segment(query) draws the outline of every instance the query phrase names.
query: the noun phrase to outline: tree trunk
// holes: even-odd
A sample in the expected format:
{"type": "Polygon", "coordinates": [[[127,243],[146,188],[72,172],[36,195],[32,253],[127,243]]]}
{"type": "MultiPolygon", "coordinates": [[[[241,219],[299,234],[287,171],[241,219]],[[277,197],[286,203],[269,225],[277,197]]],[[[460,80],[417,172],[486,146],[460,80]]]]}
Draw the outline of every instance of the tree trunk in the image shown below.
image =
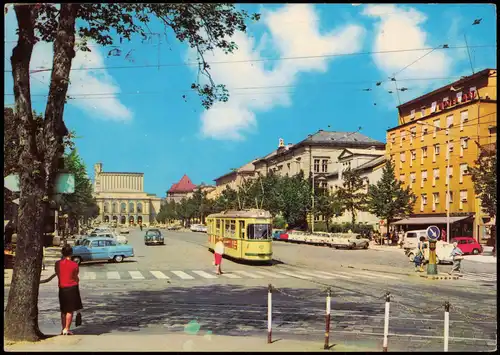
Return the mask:
{"type": "Polygon", "coordinates": [[[38,327],[38,297],[42,258],[42,235],[44,208],[42,200],[45,194],[44,183],[45,176],[42,167],[42,155],[38,148],[36,139],[37,131],[36,124],[33,119],[30,92],[29,66],[34,45],[36,41],[34,34],[34,14],[33,6],[23,5],[14,5],[19,31],[18,42],[12,53],[11,61],[13,76],[16,111],[20,123],[18,132],[20,140],[19,170],[20,184],[20,199],[18,215],[19,217],[16,252],[12,281],[5,313],[4,327],[5,331],[4,337],[9,340],[37,341],[43,336],[38,327]]]}
{"type": "Polygon", "coordinates": [[[353,231],[354,231],[356,220],[356,211],[357,210],[353,209],[351,211],[351,217],[352,227],[353,231]]]}
{"type": "Polygon", "coordinates": [[[5,316],[5,338],[11,340],[36,341],[44,337],[38,326],[38,299],[41,270],[44,218],[44,210],[54,183],[59,159],[63,152],[63,137],[68,133],[63,121],[63,115],[72,60],[74,57],[76,8],[80,5],[62,4],[57,35],[54,44],[53,68],[43,130],[39,131],[37,124],[33,119],[31,104],[29,68],[33,47],[35,43],[34,23],[38,15],[34,7],[23,4],[14,6],[19,28],[19,38],[11,59],[13,75],[16,110],[21,123],[19,129],[21,151],[19,161],[20,189],[19,221],[18,236],[13,276],[5,316]],[[37,142],[37,136],[44,140],[37,142]]]}

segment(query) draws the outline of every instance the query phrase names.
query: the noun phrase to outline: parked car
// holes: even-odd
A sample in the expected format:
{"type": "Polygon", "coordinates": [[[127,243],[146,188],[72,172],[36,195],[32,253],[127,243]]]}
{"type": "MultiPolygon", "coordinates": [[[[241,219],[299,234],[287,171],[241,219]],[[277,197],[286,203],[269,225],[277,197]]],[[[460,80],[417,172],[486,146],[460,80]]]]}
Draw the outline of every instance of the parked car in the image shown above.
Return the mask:
{"type": "Polygon", "coordinates": [[[426,230],[414,230],[410,231],[406,231],[404,235],[404,238],[403,247],[406,251],[408,253],[412,250],[418,247],[418,242],[420,241],[420,237],[424,237],[426,241],[427,239],[427,234],[426,230]]]}
{"type": "Polygon", "coordinates": [[[207,232],[207,226],[206,226],[202,224],[193,224],[190,226],[190,230],[196,232],[207,232]]]}
{"type": "Polygon", "coordinates": [[[128,244],[128,239],[124,236],[116,233],[112,231],[109,231],[105,232],[95,232],[90,234],[91,238],[93,236],[98,236],[102,237],[111,238],[115,239],[118,243],[123,244],[128,244]]]}
{"type": "Polygon", "coordinates": [[[144,241],[145,245],[165,245],[164,238],[160,230],[158,229],[149,229],[146,233],[144,237],[144,241]]]}
{"type": "Polygon", "coordinates": [[[452,238],[451,243],[452,243],[456,241],[458,244],[458,248],[465,254],[472,254],[476,255],[482,253],[483,251],[483,247],[477,241],[477,240],[472,237],[456,237],[452,238]]]}
{"type": "Polygon", "coordinates": [[[82,245],[74,246],[72,260],[79,264],[82,262],[91,261],[97,261],[104,260],[113,261],[118,263],[123,261],[125,258],[134,256],[134,251],[132,246],[122,244],[118,244],[114,239],[103,237],[92,237],[83,241],[82,245]]]}
{"type": "Polygon", "coordinates": [[[272,239],[277,240],[279,240],[281,235],[286,232],[283,230],[274,230],[272,233],[272,239]]]}
{"type": "Polygon", "coordinates": [[[330,242],[330,246],[336,248],[346,248],[353,249],[360,248],[367,249],[369,246],[369,241],[367,238],[363,238],[360,234],[352,233],[333,233],[330,242]]]}
{"type": "MultiPolygon", "coordinates": [[[[443,263],[453,263],[453,258],[451,257],[451,253],[454,248],[452,244],[446,242],[440,241],[436,241],[436,264],[443,263]]],[[[425,263],[429,261],[429,249],[428,242],[424,242],[423,247],[424,254],[424,258],[423,262],[425,263]]],[[[411,263],[412,261],[413,263],[415,255],[418,253],[418,246],[410,251],[408,255],[411,263]]]]}
{"type": "Polygon", "coordinates": [[[119,232],[122,234],[128,234],[130,233],[130,229],[126,227],[122,228],[121,228],[119,232]]]}
{"type": "Polygon", "coordinates": [[[168,227],[167,225],[167,230],[179,230],[183,227],[179,225],[169,225],[168,227]]]}

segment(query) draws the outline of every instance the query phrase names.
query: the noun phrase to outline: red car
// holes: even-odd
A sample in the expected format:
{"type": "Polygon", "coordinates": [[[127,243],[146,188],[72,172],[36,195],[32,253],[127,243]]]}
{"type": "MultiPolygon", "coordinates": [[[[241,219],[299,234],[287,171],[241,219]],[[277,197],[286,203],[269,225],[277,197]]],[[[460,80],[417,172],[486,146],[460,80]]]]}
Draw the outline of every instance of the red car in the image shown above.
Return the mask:
{"type": "Polygon", "coordinates": [[[454,237],[450,243],[457,242],[458,246],[464,254],[472,254],[476,255],[481,253],[483,252],[483,248],[477,241],[477,240],[472,237],[454,237]]]}

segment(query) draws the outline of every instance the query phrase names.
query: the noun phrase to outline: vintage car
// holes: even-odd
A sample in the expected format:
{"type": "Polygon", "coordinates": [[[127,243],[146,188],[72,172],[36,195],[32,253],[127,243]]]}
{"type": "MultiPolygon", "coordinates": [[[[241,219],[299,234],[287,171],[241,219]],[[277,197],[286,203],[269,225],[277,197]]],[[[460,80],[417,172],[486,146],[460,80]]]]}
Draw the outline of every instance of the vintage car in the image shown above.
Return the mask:
{"type": "Polygon", "coordinates": [[[91,237],[83,241],[82,245],[73,246],[73,253],[72,260],[79,264],[82,262],[91,261],[99,261],[104,260],[118,262],[116,263],[122,262],[125,258],[134,256],[134,250],[132,246],[117,243],[114,239],[103,237],[91,237]]]}
{"type": "Polygon", "coordinates": [[[336,248],[344,248],[353,249],[360,248],[367,249],[369,246],[369,241],[367,238],[363,238],[360,234],[354,233],[333,233],[331,241],[329,246],[336,248]]]}
{"type": "MultiPolygon", "coordinates": [[[[436,241],[436,264],[443,263],[453,263],[453,258],[451,257],[451,253],[453,249],[453,244],[441,241],[436,241]]],[[[429,259],[429,250],[428,241],[423,243],[424,259],[424,263],[427,263],[429,259]]],[[[410,262],[413,262],[415,256],[418,252],[418,247],[410,251],[408,255],[410,262]]]]}
{"type": "Polygon", "coordinates": [[[121,228],[119,232],[122,234],[130,234],[130,229],[126,227],[122,228],[121,228]]]}
{"type": "Polygon", "coordinates": [[[167,228],[167,230],[179,230],[183,227],[181,225],[175,224],[171,224],[173,225],[168,225],[167,228]]]}
{"type": "Polygon", "coordinates": [[[207,226],[206,226],[202,224],[193,224],[190,226],[190,230],[196,232],[207,232],[207,226]]]}
{"type": "Polygon", "coordinates": [[[283,230],[273,230],[272,235],[272,239],[276,240],[280,240],[280,236],[286,232],[283,230]]]}
{"type": "Polygon", "coordinates": [[[158,229],[151,229],[147,230],[145,235],[144,237],[144,241],[145,245],[165,245],[164,238],[160,230],[158,229]]]}

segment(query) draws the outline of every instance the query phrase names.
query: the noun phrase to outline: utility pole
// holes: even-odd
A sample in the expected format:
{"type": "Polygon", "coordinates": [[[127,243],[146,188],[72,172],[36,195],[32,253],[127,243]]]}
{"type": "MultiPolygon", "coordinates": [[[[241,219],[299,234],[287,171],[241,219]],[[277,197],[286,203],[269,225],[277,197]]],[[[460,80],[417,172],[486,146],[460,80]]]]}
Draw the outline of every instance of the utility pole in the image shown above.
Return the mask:
{"type": "Polygon", "coordinates": [[[446,199],[447,211],[447,226],[446,235],[447,241],[451,241],[450,232],[450,191],[451,179],[449,173],[451,154],[449,147],[449,145],[450,139],[448,138],[446,142],[447,142],[446,146],[447,152],[447,168],[446,172],[447,176],[447,195],[446,199]]]}
{"type": "Polygon", "coordinates": [[[315,217],[314,213],[315,203],[315,177],[314,168],[312,171],[312,211],[312,215],[311,232],[314,233],[315,217]]]}

